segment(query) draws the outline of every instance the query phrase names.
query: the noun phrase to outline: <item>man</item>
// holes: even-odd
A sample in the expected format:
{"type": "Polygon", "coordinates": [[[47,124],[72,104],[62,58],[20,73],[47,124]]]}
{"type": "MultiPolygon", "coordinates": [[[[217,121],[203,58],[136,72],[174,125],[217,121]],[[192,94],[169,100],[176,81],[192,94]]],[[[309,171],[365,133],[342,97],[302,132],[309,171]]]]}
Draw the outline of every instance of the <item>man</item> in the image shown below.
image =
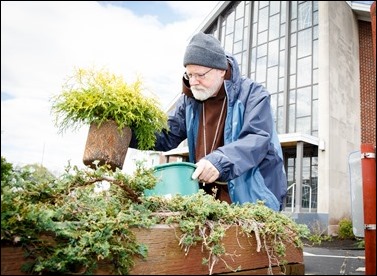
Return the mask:
{"type": "MultiPolygon", "coordinates": [[[[237,203],[254,202],[258,200],[263,200],[267,206],[277,211],[282,210],[283,201],[286,194],[287,182],[283,162],[281,147],[277,137],[271,111],[269,93],[261,85],[241,76],[237,61],[231,56],[226,54],[220,43],[214,36],[200,32],[193,36],[186,49],[183,64],[186,70],[183,77],[183,92],[176,104],[176,108],[168,116],[169,131],[157,134],[157,139],[154,150],[165,151],[176,148],[187,137],[189,152],[189,161],[197,165],[192,177],[199,180],[201,187],[209,193],[215,193],[216,198],[229,202],[237,203]]],[[[138,147],[134,137],[130,147],[138,147]]]]}

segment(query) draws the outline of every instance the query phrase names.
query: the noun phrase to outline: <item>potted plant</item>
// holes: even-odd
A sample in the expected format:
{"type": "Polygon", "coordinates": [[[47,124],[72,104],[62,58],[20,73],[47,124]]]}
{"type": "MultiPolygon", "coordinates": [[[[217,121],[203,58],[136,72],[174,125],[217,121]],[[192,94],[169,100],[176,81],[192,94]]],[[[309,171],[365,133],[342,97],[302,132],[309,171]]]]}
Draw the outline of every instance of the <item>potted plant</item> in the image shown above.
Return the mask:
{"type": "Polygon", "coordinates": [[[155,133],[167,128],[167,115],[161,109],[155,99],[150,98],[143,94],[142,82],[139,78],[131,84],[126,83],[123,78],[103,69],[99,70],[79,68],[75,70],[73,75],[64,83],[61,93],[53,97],[51,110],[55,117],[55,124],[59,129],[60,134],[69,128],[76,130],[86,124],[90,126],[83,159],[84,164],[93,167],[98,165],[109,164],[114,171],[117,167],[122,168],[131,137],[131,129],[137,137],[139,149],[146,150],[153,147],[156,139],[155,133]],[[93,165],[94,160],[99,160],[99,164],[93,165]]]}

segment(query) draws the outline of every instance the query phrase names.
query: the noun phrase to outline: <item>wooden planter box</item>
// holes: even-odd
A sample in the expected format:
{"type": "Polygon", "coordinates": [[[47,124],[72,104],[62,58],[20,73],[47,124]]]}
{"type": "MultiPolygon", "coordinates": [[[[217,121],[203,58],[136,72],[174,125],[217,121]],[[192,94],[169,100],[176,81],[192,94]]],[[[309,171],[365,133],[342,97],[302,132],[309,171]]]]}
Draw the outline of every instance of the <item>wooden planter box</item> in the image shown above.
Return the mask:
{"type": "MultiPolygon", "coordinates": [[[[157,225],[150,229],[141,228],[135,230],[138,241],[148,246],[148,256],[146,260],[135,258],[135,265],[129,274],[134,275],[208,275],[210,270],[207,265],[202,265],[202,258],[208,258],[208,252],[202,252],[201,244],[191,248],[186,256],[178,243],[178,238],[180,235],[179,229],[166,225],[157,225]]],[[[234,253],[234,256],[225,256],[224,259],[228,265],[233,268],[241,267],[240,271],[234,272],[227,268],[224,262],[220,261],[213,267],[212,274],[218,274],[227,273],[241,275],[255,275],[268,274],[269,259],[263,248],[258,253],[256,249],[257,242],[254,236],[248,238],[241,234],[237,234],[237,227],[231,227],[227,231],[223,242],[228,253],[234,253]]],[[[303,251],[291,244],[286,244],[286,256],[280,260],[280,265],[276,263],[272,263],[272,274],[299,275],[304,275],[303,251]]],[[[23,256],[23,250],[19,247],[2,247],[1,254],[1,275],[18,275],[23,274],[20,269],[21,265],[26,261],[23,256]]],[[[104,262],[100,262],[98,270],[96,272],[97,275],[107,275],[111,274],[111,268],[104,262]]]]}

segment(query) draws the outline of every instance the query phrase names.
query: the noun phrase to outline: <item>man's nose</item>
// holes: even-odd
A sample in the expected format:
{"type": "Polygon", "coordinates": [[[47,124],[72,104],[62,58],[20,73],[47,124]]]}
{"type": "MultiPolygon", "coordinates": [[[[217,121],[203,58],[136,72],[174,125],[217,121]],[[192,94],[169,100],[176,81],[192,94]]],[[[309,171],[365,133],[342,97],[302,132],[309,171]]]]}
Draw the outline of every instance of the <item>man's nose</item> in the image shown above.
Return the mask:
{"type": "Polygon", "coordinates": [[[197,76],[193,75],[192,75],[189,80],[190,85],[194,84],[198,84],[199,83],[198,78],[197,76]]]}

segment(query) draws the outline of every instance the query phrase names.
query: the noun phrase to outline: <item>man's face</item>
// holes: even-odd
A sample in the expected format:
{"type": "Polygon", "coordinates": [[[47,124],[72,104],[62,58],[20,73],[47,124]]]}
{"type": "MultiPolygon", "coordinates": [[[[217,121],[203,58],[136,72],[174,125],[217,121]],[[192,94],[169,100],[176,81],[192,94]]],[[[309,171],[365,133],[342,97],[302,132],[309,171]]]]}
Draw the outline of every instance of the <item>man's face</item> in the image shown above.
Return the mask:
{"type": "Polygon", "coordinates": [[[186,65],[186,74],[185,78],[189,80],[191,90],[194,96],[197,100],[203,101],[211,97],[216,96],[224,81],[225,70],[221,70],[219,69],[206,67],[198,65],[186,65]]]}

